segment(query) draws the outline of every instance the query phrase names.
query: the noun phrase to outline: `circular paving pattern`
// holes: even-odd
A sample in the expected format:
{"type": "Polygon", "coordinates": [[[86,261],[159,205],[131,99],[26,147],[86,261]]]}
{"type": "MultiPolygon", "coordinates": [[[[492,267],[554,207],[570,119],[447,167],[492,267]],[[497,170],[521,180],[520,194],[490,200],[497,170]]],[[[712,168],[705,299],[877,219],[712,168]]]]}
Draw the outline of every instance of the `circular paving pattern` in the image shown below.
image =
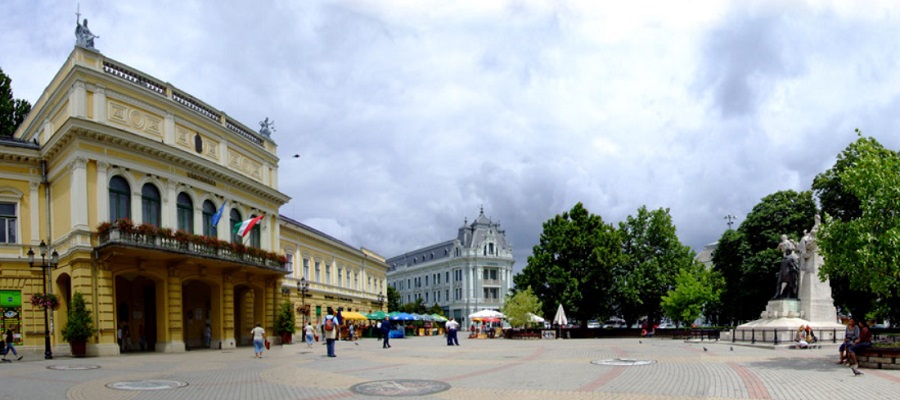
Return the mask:
{"type": "Polygon", "coordinates": [[[95,365],[73,364],[71,365],[55,365],[47,366],[46,369],[59,370],[83,370],[98,369],[102,367],[95,365]]]}
{"type": "Polygon", "coordinates": [[[644,360],[621,358],[615,358],[617,359],[594,360],[590,363],[597,365],[616,366],[637,366],[654,364],[656,362],[652,360],[644,360]]]}
{"type": "Polygon", "coordinates": [[[388,380],[367,382],[354,385],[350,389],[352,392],[363,395],[376,396],[401,397],[412,396],[422,396],[442,392],[448,390],[451,386],[447,383],[439,381],[410,379],[400,379],[398,380],[388,380]]]}
{"type": "Polygon", "coordinates": [[[166,380],[141,380],[137,381],[129,381],[115,382],[105,385],[109,388],[119,390],[142,391],[163,390],[180,388],[189,385],[185,382],[166,380]]]}

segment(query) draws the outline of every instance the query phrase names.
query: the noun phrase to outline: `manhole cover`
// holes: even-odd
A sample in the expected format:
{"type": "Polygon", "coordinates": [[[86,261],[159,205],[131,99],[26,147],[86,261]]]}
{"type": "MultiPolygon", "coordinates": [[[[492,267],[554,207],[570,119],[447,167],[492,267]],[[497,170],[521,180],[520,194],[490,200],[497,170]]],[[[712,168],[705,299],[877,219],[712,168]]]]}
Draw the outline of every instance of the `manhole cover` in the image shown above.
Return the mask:
{"type": "Polygon", "coordinates": [[[395,397],[414,396],[422,396],[442,392],[448,390],[451,386],[447,383],[439,381],[408,379],[402,379],[398,380],[388,380],[367,382],[358,384],[350,387],[351,391],[358,394],[373,396],[391,396],[395,397]]]}
{"type": "Polygon", "coordinates": [[[189,385],[185,382],[166,380],[141,380],[139,381],[126,381],[110,383],[106,385],[108,388],[120,390],[143,391],[160,390],[175,389],[189,385]]]}
{"type": "Polygon", "coordinates": [[[98,369],[101,367],[98,365],[91,365],[75,364],[70,365],[53,365],[45,367],[48,369],[57,370],[83,370],[98,369]]]}
{"type": "Polygon", "coordinates": [[[591,363],[596,365],[619,366],[635,366],[655,364],[655,361],[651,360],[625,359],[627,358],[619,358],[615,359],[595,360],[591,361],[591,363]]]}

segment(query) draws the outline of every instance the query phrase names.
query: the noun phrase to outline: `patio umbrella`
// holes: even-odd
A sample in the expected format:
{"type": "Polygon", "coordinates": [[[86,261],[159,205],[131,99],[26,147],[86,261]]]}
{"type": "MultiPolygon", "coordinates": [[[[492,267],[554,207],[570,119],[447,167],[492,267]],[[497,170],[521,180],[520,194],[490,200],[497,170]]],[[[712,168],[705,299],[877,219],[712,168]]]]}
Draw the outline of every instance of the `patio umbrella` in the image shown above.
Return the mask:
{"type": "Polygon", "coordinates": [[[342,312],[343,319],[346,320],[366,320],[369,318],[364,315],[360,313],[351,311],[345,311],[347,312],[342,312]]]}
{"type": "Polygon", "coordinates": [[[436,320],[434,321],[443,322],[447,322],[448,320],[448,319],[438,314],[432,314],[432,317],[436,320]]]}
{"type": "Polygon", "coordinates": [[[409,321],[416,320],[416,319],[413,315],[406,313],[400,312],[395,313],[390,313],[389,315],[389,319],[393,321],[409,321]],[[395,315],[390,315],[393,314],[395,315]]]}
{"type": "Polygon", "coordinates": [[[532,313],[527,313],[528,317],[530,322],[538,323],[542,323],[545,322],[545,319],[532,313]]]}
{"type": "Polygon", "coordinates": [[[366,317],[370,320],[384,320],[382,319],[388,314],[381,310],[379,310],[369,314],[366,314],[366,317]]]}
{"type": "Polygon", "coordinates": [[[468,316],[469,319],[480,318],[505,318],[505,315],[495,310],[490,310],[486,309],[473,313],[468,316]]]}
{"type": "Polygon", "coordinates": [[[557,338],[559,338],[561,334],[561,327],[568,323],[562,304],[560,304],[556,314],[553,321],[558,327],[558,333],[557,338]]]}
{"type": "Polygon", "coordinates": [[[489,323],[498,322],[502,321],[498,318],[488,317],[480,319],[483,322],[487,322],[489,323]]]}

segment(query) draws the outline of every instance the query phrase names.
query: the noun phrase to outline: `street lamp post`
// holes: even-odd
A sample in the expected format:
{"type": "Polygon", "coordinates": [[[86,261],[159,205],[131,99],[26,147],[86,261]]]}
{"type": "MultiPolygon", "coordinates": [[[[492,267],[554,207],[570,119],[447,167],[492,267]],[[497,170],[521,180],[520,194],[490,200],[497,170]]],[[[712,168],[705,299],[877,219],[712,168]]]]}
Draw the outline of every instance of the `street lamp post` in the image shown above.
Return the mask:
{"type": "Polygon", "coordinates": [[[305,279],[306,278],[301,278],[297,283],[297,287],[298,291],[301,295],[301,308],[303,311],[303,326],[307,325],[306,324],[306,320],[307,312],[305,308],[305,300],[306,294],[308,290],[309,284],[305,279]]]}
{"type": "Polygon", "coordinates": [[[379,293],[377,303],[378,301],[379,306],[379,310],[382,310],[383,312],[383,303],[384,305],[385,298],[384,294],[379,293]]]}
{"type": "MultiPolygon", "coordinates": [[[[59,256],[56,250],[52,251],[50,259],[48,264],[46,259],[48,247],[44,241],[42,240],[39,246],[39,251],[41,258],[41,265],[39,266],[42,270],[42,289],[46,295],[47,291],[47,276],[49,268],[57,268],[59,256]]],[[[44,305],[45,341],[45,359],[53,359],[51,348],[50,333],[49,319],[47,307],[44,305]]],[[[32,248],[29,248],[28,257],[29,267],[34,268],[34,258],[35,254],[32,248]]]]}

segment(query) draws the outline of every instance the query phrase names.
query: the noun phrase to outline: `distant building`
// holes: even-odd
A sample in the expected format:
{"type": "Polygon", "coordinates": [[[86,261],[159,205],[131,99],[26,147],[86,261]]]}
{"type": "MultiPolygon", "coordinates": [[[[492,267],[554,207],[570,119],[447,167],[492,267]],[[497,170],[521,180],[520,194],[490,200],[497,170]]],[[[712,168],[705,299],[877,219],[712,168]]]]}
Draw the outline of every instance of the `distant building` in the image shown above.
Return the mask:
{"type": "Polygon", "coordinates": [[[389,285],[399,292],[402,303],[414,302],[421,298],[426,306],[437,304],[442,307],[446,316],[455,318],[465,325],[468,315],[478,310],[487,309],[499,310],[507,293],[512,286],[512,275],[514,261],[511,247],[499,223],[493,223],[482,211],[472,224],[465,222],[454,239],[417,249],[388,259],[387,281],[389,285]]]}
{"type": "Polygon", "coordinates": [[[718,245],[718,242],[714,242],[704,246],[702,250],[701,250],[694,259],[704,264],[708,268],[706,269],[711,269],[713,265],[713,259],[712,261],[713,254],[716,249],[718,245]]]}

